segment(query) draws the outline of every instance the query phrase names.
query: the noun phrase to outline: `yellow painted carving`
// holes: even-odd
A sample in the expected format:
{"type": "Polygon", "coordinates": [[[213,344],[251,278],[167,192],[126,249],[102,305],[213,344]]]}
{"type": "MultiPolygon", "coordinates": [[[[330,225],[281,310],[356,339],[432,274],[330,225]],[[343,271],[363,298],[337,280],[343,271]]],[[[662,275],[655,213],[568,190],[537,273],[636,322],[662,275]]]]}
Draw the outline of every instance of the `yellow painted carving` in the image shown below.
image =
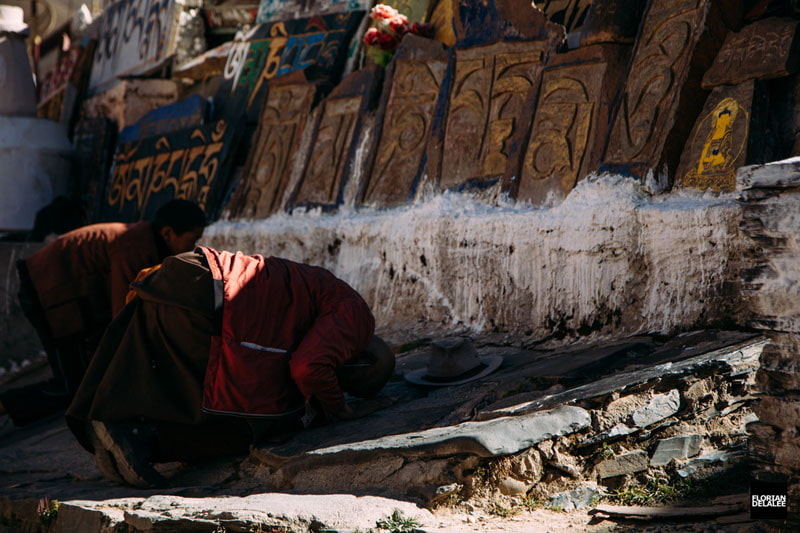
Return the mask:
{"type": "MultiPolygon", "coordinates": [[[[716,191],[723,189],[732,189],[735,183],[735,164],[744,147],[749,120],[747,111],[733,98],[725,98],[707,115],[703,119],[702,125],[711,122],[701,154],[696,166],[687,173],[683,180],[683,186],[705,189],[709,188],[716,191]],[[745,134],[739,138],[734,138],[733,129],[737,120],[745,120],[745,134]]],[[[695,135],[698,135],[707,128],[700,127],[695,135]]]]}

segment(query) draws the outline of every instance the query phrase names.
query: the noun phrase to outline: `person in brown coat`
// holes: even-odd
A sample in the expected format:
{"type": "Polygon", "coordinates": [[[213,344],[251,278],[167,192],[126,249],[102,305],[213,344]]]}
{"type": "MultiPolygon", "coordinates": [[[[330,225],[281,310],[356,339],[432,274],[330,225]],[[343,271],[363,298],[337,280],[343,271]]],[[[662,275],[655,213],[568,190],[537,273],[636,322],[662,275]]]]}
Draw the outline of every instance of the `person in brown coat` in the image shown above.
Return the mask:
{"type": "Polygon", "coordinates": [[[130,283],[141,269],[161,263],[166,257],[192,250],[203,232],[207,220],[202,210],[195,202],[177,199],[164,204],[156,213],[153,222],[93,224],[68,232],[17,264],[20,281],[19,301],[23,310],[39,336],[54,374],[52,380],[0,393],[0,414],[8,413],[15,425],[23,425],[65,409],[82,379],[90,358],[111,319],[123,308],[130,283]]]}
{"type": "Polygon", "coordinates": [[[374,335],[375,321],[367,304],[355,289],[323,268],[282,259],[222,251],[200,246],[194,251],[167,258],[155,273],[132,285],[136,295],[107,328],[66,415],[67,424],[83,447],[94,454],[97,467],[109,480],[142,488],[164,486],[168,481],[153,465],[157,463],[199,461],[224,455],[245,455],[253,444],[286,436],[303,428],[338,419],[353,419],[390,405],[390,397],[375,397],[393,375],[396,358],[387,344],[374,335]]]}

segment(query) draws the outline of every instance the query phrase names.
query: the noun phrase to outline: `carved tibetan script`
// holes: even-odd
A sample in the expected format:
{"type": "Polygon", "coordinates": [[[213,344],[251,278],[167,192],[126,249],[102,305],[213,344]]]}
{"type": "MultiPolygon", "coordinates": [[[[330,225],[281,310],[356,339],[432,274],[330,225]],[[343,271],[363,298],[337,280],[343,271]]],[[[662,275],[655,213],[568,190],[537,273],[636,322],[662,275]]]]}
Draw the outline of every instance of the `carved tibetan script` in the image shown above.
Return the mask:
{"type": "Polygon", "coordinates": [[[228,165],[226,160],[233,142],[234,128],[223,119],[215,123],[158,137],[149,137],[140,141],[120,144],[116,154],[111,179],[106,192],[105,218],[110,220],[129,221],[151,218],[159,206],[173,198],[181,198],[195,201],[208,213],[215,213],[225,186],[224,179],[228,165]]]}
{"type": "Polygon", "coordinates": [[[224,112],[229,109],[235,113],[243,108],[249,111],[248,115],[253,121],[257,117],[269,80],[299,71],[305,71],[310,78],[337,78],[344,64],[350,40],[364,15],[364,11],[350,11],[345,13],[319,16],[310,18],[260,24],[245,35],[237,34],[237,41],[230,47],[223,74],[224,81],[217,96],[216,103],[224,112]]]}
{"type": "Polygon", "coordinates": [[[680,91],[689,74],[689,67],[695,46],[703,29],[709,0],[651,1],[644,17],[644,25],[637,43],[625,87],[610,136],[605,158],[605,164],[616,165],[638,164],[651,169],[657,165],[668,135],[676,116],[680,91]]]}
{"type": "Polygon", "coordinates": [[[610,100],[618,89],[629,46],[597,45],[592,47],[582,48],[558,57],[561,63],[548,68],[544,71],[529,142],[525,150],[519,175],[517,199],[539,204],[550,204],[565,197],[578,181],[598,166],[609,125],[610,100]]]}
{"type": "Polygon", "coordinates": [[[437,98],[446,67],[446,60],[395,59],[395,71],[385,112],[375,160],[364,198],[365,203],[377,205],[395,205],[405,203],[413,191],[422,158],[430,136],[437,98]]]}
{"type": "Polygon", "coordinates": [[[502,43],[470,49],[456,50],[455,74],[446,123],[440,182],[441,188],[449,188],[467,181],[501,177],[505,171],[508,155],[506,144],[517,126],[527,93],[531,87],[537,85],[547,48],[546,41],[519,43],[502,43]]]}
{"type": "Polygon", "coordinates": [[[678,171],[678,179],[681,186],[702,189],[722,190],[729,191],[735,189],[736,169],[745,163],[751,112],[754,90],[754,81],[750,80],[737,86],[722,86],[714,89],[706,102],[701,115],[695,124],[684,151],[678,171]]]}
{"type": "Polygon", "coordinates": [[[96,31],[98,41],[95,51],[89,86],[90,92],[96,93],[119,77],[143,74],[162,65],[176,49],[175,30],[180,12],[173,0],[120,0],[108,4],[99,19],[96,31]]]}
{"type": "Polygon", "coordinates": [[[271,86],[267,99],[262,111],[250,159],[231,205],[232,214],[239,218],[265,218],[280,209],[292,169],[292,159],[313,103],[316,86],[308,83],[271,86]]]}
{"type": "Polygon", "coordinates": [[[704,76],[702,86],[708,88],[726,84],[733,85],[749,79],[764,79],[786,76],[796,71],[798,66],[796,33],[799,21],[775,18],[774,17],[750,24],[737,33],[732,33],[728,35],[713,64],[704,76]]]}

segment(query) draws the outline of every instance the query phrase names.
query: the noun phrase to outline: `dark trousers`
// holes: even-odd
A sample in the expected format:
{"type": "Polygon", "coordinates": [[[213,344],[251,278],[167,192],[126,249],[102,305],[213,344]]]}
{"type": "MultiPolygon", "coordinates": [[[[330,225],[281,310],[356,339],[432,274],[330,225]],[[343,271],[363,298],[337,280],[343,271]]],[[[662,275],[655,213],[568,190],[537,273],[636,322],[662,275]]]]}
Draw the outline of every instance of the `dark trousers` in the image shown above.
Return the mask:
{"type": "Polygon", "coordinates": [[[26,317],[36,331],[46,353],[54,377],[48,380],[0,393],[0,401],[6,409],[15,425],[23,425],[62,411],[68,406],[82,379],[98,340],[99,334],[84,333],[56,339],[53,335],[24,261],[16,262],[20,281],[20,289],[18,295],[20,305],[26,317]]]}

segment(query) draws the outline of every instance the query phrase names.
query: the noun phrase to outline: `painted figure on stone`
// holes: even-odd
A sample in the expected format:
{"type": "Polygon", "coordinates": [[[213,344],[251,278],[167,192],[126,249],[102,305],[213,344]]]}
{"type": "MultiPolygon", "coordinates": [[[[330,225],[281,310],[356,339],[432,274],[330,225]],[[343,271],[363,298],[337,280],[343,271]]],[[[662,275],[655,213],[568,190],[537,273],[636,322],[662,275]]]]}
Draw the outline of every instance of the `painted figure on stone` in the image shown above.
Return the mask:
{"type": "Polygon", "coordinates": [[[739,111],[738,104],[732,99],[726,99],[717,106],[713,113],[713,125],[699,162],[697,170],[700,173],[721,167],[731,160],[732,142],[732,125],[739,111]]]}
{"type": "MultiPolygon", "coordinates": [[[[736,169],[741,159],[748,135],[749,114],[735,98],[728,97],[722,99],[711,112],[704,116],[699,122],[695,137],[707,132],[702,142],[702,149],[695,165],[687,172],[682,181],[683,186],[703,189],[710,188],[717,191],[734,189],[736,169]]],[[[699,147],[700,139],[696,138],[686,145],[690,151],[694,147],[699,147]]]]}

